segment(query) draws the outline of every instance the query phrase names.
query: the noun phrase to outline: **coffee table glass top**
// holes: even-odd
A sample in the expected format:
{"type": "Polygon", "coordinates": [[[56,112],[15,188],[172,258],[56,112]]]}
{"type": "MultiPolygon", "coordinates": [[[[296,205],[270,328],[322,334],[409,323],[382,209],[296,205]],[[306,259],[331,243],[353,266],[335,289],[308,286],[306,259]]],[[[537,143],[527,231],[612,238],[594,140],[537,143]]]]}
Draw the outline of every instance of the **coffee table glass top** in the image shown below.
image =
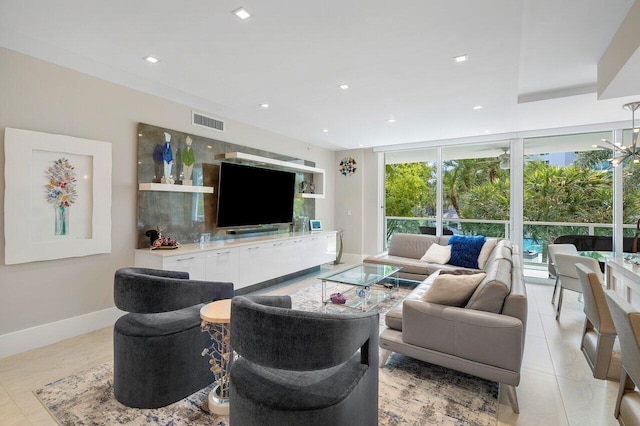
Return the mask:
{"type": "Polygon", "coordinates": [[[353,285],[365,287],[369,287],[381,282],[386,278],[394,274],[402,269],[401,267],[387,265],[367,264],[361,264],[341,271],[335,272],[319,277],[320,280],[353,285]]]}

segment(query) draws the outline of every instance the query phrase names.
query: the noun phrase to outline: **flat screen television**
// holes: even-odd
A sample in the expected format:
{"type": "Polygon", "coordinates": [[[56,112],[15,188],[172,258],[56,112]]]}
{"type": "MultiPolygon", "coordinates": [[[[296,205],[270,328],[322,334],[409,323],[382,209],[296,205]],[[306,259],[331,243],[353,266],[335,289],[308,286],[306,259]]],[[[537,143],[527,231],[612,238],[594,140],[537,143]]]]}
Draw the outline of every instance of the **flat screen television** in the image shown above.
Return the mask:
{"type": "Polygon", "coordinates": [[[255,226],[268,224],[289,223],[293,221],[293,211],[296,173],[226,162],[221,162],[218,192],[217,226],[221,228],[239,226],[255,226]]]}

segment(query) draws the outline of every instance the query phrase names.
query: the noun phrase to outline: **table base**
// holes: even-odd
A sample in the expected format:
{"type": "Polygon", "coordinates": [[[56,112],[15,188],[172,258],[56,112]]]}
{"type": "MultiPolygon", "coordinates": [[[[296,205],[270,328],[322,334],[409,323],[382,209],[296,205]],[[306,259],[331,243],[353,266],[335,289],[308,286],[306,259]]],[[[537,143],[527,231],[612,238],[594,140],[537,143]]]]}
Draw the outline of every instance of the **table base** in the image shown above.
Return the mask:
{"type": "Polygon", "coordinates": [[[220,398],[218,394],[219,386],[215,386],[211,391],[208,396],[208,404],[209,412],[213,414],[220,415],[229,415],[229,398],[220,398]]]}

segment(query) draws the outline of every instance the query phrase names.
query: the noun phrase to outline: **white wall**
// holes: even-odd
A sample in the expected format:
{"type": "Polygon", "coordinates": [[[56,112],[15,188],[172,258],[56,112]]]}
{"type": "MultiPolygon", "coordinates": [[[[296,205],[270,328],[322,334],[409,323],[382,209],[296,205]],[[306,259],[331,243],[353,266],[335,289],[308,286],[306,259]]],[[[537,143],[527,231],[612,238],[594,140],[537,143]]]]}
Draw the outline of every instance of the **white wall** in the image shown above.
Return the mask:
{"type": "MultiPolygon", "coordinates": [[[[136,240],[137,142],[137,123],[142,122],[313,161],[318,167],[327,169],[326,184],[327,198],[316,200],[316,215],[326,229],[335,228],[334,217],[334,152],[227,119],[209,111],[200,111],[226,120],[227,131],[222,133],[191,125],[191,108],[187,106],[133,90],[5,49],[0,49],[0,186],[4,189],[4,128],[8,127],[67,135],[110,142],[113,149],[112,252],[107,254],[17,265],[0,265],[0,358],[12,353],[53,342],[71,335],[112,324],[112,318],[118,314],[113,306],[113,274],[117,268],[132,265],[136,240]]],[[[4,243],[0,248],[0,257],[4,262],[4,243]]],[[[4,210],[0,208],[0,221],[4,224],[4,210]]],[[[4,226],[0,231],[0,240],[4,242],[4,226]]],[[[4,206],[4,194],[2,190],[0,201],[4,206]]]]}
{"type": "Polygon", "coordinates": [[[379,187],[378,183],[377,154],[371,149],[359,149],[355,150],[340,151],[335,153],[335,165],[332,172],[328,171],[328,176],[335,176],[335,223],[336,229],[344,229],[343,239],[344,253],[358,256],[373,254],[379,251],[376,241],[378,232],[377,216],[380,205],[378,198],[379,187]],[[344,157],[353,157],[356,161],[357,169],[354,174],[347,176],[340,174],[338,165],[344,157]]]}

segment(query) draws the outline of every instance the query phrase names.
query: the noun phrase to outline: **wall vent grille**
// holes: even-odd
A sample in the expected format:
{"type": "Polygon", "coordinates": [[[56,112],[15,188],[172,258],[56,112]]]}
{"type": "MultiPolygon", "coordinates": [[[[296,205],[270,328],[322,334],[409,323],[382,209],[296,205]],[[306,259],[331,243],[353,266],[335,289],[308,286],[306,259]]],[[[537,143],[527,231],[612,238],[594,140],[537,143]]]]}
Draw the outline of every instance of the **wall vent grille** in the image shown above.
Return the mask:
{"type": "Polygon", "coordinates": [[[224,132],[224,122],[220,120],[192,111],[192,124],[195,125],[204,127],[212,129],[219,131],[224,132]]]}

